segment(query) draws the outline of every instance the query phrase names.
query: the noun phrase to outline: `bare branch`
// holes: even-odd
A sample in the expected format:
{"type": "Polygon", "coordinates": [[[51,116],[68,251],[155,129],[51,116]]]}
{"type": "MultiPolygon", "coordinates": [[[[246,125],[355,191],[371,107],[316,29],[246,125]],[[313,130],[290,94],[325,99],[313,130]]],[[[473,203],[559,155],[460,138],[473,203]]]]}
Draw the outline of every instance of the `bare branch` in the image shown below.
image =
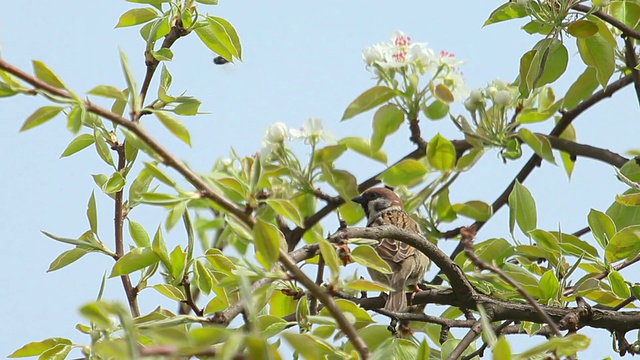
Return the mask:
{"type": "Polygon", "coordinates": [[[629,159],[608,150],[584,144],[577,143],[569,140],[554,136],[548,136],[547,138],[551,144],[551,146],[555,149],[563,151],[577,157],[579,156],[599,160],[619,168],[621,168],[629,159]]]}
{"type": "Polygon", "coordinates": [[[633,40],[627,36],[623,36],[625,44],[625,62],[631,74],[634,83],[634,87],[639,104],[640,102],[640,72],[636,68],[638,65],[638,61],[637,56],[635,51],[634,40],[633,40]]]}

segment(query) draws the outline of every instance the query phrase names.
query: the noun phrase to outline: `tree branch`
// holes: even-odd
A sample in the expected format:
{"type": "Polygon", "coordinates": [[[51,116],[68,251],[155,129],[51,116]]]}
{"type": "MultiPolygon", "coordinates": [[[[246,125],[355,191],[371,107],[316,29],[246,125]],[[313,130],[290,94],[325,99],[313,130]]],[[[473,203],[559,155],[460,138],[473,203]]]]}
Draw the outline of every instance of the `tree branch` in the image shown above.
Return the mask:
{"type": "Polygon", "coordinates": [[[595,159],[607,163],[621,169],[621,167],[630,160],[609,150],[575,142],[555,136],[548,136],[547,138],[551,144],[552,148],[568,153],[576,157],[583,157],[595,159]]]}
{"type": "Polygon", "coordinates": [[[633,42],[633,40],[627,36],[623,36],[625,44],[625,62],[631,74],[634,83],[634,87],[639,104],[640,102],[640,72],[636,68],[638,65],[638,61],[633,42]]]}
{"type": "MultiPolygon", "coordinates": [[[[210,199],[222,208],[242,221],[252,227],[255,223],[255,219],[241,208],[216,192],[207,182],[171,153],[159,142],[152,137],[138,122],[133,122],[106,109],[94,104],[89,101],[83,101],[86,110],[115,123],[129,130],[143,141],[155,152],[161,157],[164,164],[174,169],[179,173],[201,193],[203,197],[210,199]]],[[[54,87],[14,66],[0,58],[0,69],[9,73],[39,89],[43,90],[54,95],[69,99],[74,99],[67,91],[54,87]]]]}
{"type": "MultiPolygon", "coordinates": [[[[124,212],[123,201],[123,189],[115,193],[114,202],[115,211],[114,220],[114,233],[116,253],[117,256],[116,261],[124,256],[124,241],[123,230],[124,220],[126,216],[124,212]]],[[[125,274],[120,276],[132,316],[135,318],[140,316],[140,312],[137,300],[137,288],[133,288],[129,275],[125,274]]],[[[124,144],[114,144],[113,150],[116,150],[118,157],[118,163],[117,167],[118,171],[122,171],[126,165],[126,161],[124,144]]]]}
{"type": "Polygon", "coordinates": [[[447,358],[447,360],[455,360],[460,358],[464,352],[476,338],[481,331],[481,322],[476,320],[470,328],[466,335],[462,338],[458,344],[450,354],[447,358]]]}
{"type": "Polygon", "coordinates": [[[280,249],[279,260],[288,271],[292,273],[294,278],[309,290],[313,295],[317,299],[327,308],[336,321],[340,329],[345,333],[360,356],[364,360],[368,359],[370,355],[370,351],[362,338],[355,328],[345,316],[334,300],[332,296],[325,292],[320,286],[316,285],[314,281],[307,277],[286,252],[280,249]]]}

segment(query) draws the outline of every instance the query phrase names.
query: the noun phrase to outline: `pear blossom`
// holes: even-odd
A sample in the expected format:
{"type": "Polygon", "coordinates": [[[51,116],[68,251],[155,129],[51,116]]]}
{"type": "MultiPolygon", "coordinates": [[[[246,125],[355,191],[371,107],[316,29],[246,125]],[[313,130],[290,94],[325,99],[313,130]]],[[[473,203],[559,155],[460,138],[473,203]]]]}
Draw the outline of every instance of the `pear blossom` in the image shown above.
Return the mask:
{"type": "Polygon", "coordinates": [[[317,143],[320,138],[327,143],[332,144],[336,143],[336,139],[334,134],[330,132],[323,129],[322,119],[316,118],[309,118],[303,125],[303,126],[300,130],[292,129],[289,130],[291,137],[295,140],[302,140],[313,144],[317,143]]]}
{"type": "Polygon", "coordinates": [[[507,106],[511,103],[512,99],[512,95],[510,91],[506,90],[499,90],[495,95],[493,98],[494,104],[498,106],[503,106],[501,107],[507,106]]]}
{"type": "Polygon", "coordinates": [[[274,144],[282,142],[287,139],[288,135],[288,130],[287,125],[282,122],[276,122],[268,127],[266,131],[265,141],[268,143],[274,144]]]}
{"type": "Polygon", "coordinates": [[[462,60],[456,59],[454,54],[446,51],[441,51],[438,60],[437,60],[439,65],[444,66],[454,69],[458,67],[464,63],[462,60]]]}

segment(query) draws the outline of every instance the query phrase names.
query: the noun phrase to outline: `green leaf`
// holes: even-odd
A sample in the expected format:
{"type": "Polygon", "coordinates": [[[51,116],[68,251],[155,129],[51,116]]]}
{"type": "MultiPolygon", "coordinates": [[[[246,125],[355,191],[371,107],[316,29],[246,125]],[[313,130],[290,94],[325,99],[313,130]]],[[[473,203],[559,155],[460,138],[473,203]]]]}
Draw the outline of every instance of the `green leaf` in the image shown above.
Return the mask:
{"type": "Polygon", "coordinates": [[[65,108],[57,106],[45,106],[38,109],[32,114],[27,118],[20,129],[20,132],[22,132],[43,124],[57,115],[65,108]]]}
{"type": "Polygon", "coordinates": [[[393,289],[387,285],[380,283],[363,279],[358,279],[351,281],[347,282],[344,286],[349,289],[360,291],[393,291],[393,289]]]}
{"type": "Polygon", "coordinates": [[[59,255],[50,265],[47,272],[51,272],[62,268],[74,262],[79,259],[86,254],[90,252],[89,250],[81,248],[73,248],[75,249],[68,250],[59,255]]]}
{"type": "Polygon", "coordinates": [[[425,103],[421,104],[421,109],[426,117],[432,120],[438,120],[443,118],[449,113],[450,107],[447,103],[439,100],[434,100],[428,107],[425,103]]]}
{"type": "Polygon", "coordinates": [[[265,202],[277,213],[294,222],[295,225],[299,227],[303,227],[304,220],[299,210],[290,200],[282,199],[266,199],[265,202]]]}
{"type": "Polygon", "coordinates": [[[625,281],[622,275],[616,270],[611,270],[607,276],[614,294],[620,298],[625,299],[631,296],[631,292],[629,287],[625,281]]]}
{"type": "Polygon", "coordinates": [[[136,25],[145,23],[154,19],[159,16],[157,12],[154,8],[136,8],[128,11],[121,15],[117,24],[115,28],[122,27],[134,26],[136,25]]]}
{"type": "MultiPolygon", "coordinates": [[[[530,54],[530,61],[527,67],[525,61],[525,73],[522,72],[522,61],[521,68],[520,78],[521,83],[526,82],[527,89],[531,90],[553,82],[559,78],[565,72],[568,62],[568,51],[561,41],[554,39],[543,39],[534,46],[532,57],[530,54]]],[[[528,94],[528,91],[524,93],[528,94]]]]}
{"type": "Polygon", "coordinates": [[[95,195],[93,191],[92,192],[92,193],[88,203],[86,214],[90,224],[91,231],[96,234],[98,233],[97,210],[95,195]]]}
{"type": "Polygon", "coordinates": [[[505,336],[500,336],[494,347],[492,348],[493,360],[512,360],[512,354],[509,343],[505,336]]]}
{"type": "Polygon", "coordinates": [[[387,185],[393,187],[404,185],[410,186],[420,181],[428,171],[425,165],[419,161],[412,159],[404,159],[386,170],[377,177],[380,180],[387,185]]]}
{"type": "Polygon", "coordinates": [[[541,300],[546,301],[552,299],[557,299],[559,294],[560,284],[558,279],[555,274],[553,270],[548,270],[542,275],[539,286],[541,296],[541,300]]]}
{"type": "Polygon", "coordinates": [[[213,276],[210,271],[206,268],[202,262],[196,259],[194,267],[194,273],[197,286],[205,295],[209,295],[213,286],[214,282],[213,276]]]}
{"type": "Polygon", "coordinates": [[[616,202],[626,206],[640,206],[640,193],[632,193],[630,194],[616,195],[616,202]]]}
{"type": "Polygon", "coordinates": [[[256,259],[262,264],[265,269],[270,269],[275,264],[278,259],[280,246],[280,243],[285,241],[284,236],[277,227],[261,219],[257,219],[253,229],[253,237],[256,250],[256,259]]]}
{"type": "Polygon", "coordinates": [[[499,7],[491,13],[489,17],[483,25],[483,27],[492,24],[513,19],[522,18],[527,16],[528,14],[525,7],[517,4],[516,2],[507,2],[499,7]]]}
{"type": "Polygon", "coordinates": [[[529,130],[525,128],[521,128],[517,133],[518,137],[533,149],[538,156],[547,161],[555,165],[555,158],[553,154],[551,145],[549,141],[546,136],[539,134],[534,134],[529,130]]]}
{"type": "Polygon", "coordinates": [[[317,166],[327,163],[331,163],[343,154],[347,149],[346,145],[342,144],[336,145],[330,145],[320,149],[316,150],[313,155],[313,163],[317,166]]]}
{"type": "MultiPolygon", "coordinates": [[[[606,213],[613,221],[617,229],[621,229],[628,226],[640,224],[640,207],[634,206],[626,206],[621,204],[617,202],[613,202],[613,204],[607,209],[606,213]]],[[[630,189],[623,193],[625,195],[639,192],[633,189],[630,189]]]]}
{"type": "Polygon", "coordinates": [[[554,113],[554,111],[537,111],[539,110],[534,108],[530,108],[522,111],[518,114],[516,118],[517,122],[522,124],[527,123],[535,123],[543,121],[549,119],[554,113]]]}
{"type": "Polygon", "coordinates": [[[128,219],[129,229],[129,233],[131,237],[134,241],[138,247],[151,247],[151,243],[150,238],[147,232],[141,224],[130,219],[128,219]]]}
{"type": "Polygon", "coordinates": [[[76,153],[80,151],[93,144],[95,140],[93,136],[89,134],[81,134],[72,140],[67,147],[63,152],[60,157],[61,158],[67,157],[76,153]]]}
{"type": "Polygon", "coordinates": [[[323,238],[319,238],[318,242],[320,250],[325,262],[330,269],[334,278],[338,278],[340,271],[340,260],[335,247],[329,242],[323,238]]]}
{"type": "Polygon", "coordinates": [[[79,132],[83,124],[85,124],[88,116],[86,109],[84,108],[84,104],[77,104],[68,112],[67,117],[67,126],[68,130],[75,134],[79,132]]]}
{"type": "Polygon", "coordinates": [[[450,171],[455,166],[456,158],[456,153],[454,145],[447,139],[443,137],[438,133],[429,142],[427,148],[427,158],[431,166],[438,170],[445,171],[450,171]]]}
{"type": "Polygon", "coordinates": [[[368,268],[370,268],[384,274],[391,274],[393,273],[388,263],[380,257],[373,247],[366,245],[360,245],[355,248],[350,254],[353,260],[358,263],[368,268]]]}
{"type": "Polygon", "coordinates": [[[125,179],[119,171],[115,171],[111,176],[104,185],[103,190],[107,194],[115,193],[122,190],[126,183],[125,179]]]}
{"type": "Polygon", "coordinates": [[[587,20],[577,20],[577,21],[570,23],[567,28],[567,32],[573,36],[579,38],[585,39],[590,37],[594,35],[598,32],[598,28],[597,24],[591,21],[587,20]]]}
{"type": "Polygon", "coordinates": [[[624,228],[617,232],[611,239],[605,249],[605,259],[610,263],[630,257],[636,256],[640,251],[640,225],[633,225],[624,228]]]}
{"type": "Polygon", "coordinates": [[[595,209],[591,209],[588,215],[588,223],[594,237],[602,249],[606,249],[609,242],[616,232],[616,226],[611,218],[606,214],[595,209]]]}
{"type": "Polygon", "coordinates": [[[95,87],[87,93],[90,94],[95,95],[103,97],[126,101],[127,97],[122,91],[117,88],[113,86],[107,85],[100,85],[95,87]]]}
{"type": "Polygon", "coordinates": [[[611,15],[617,19],[622,21],[626,25],[631,28],[636,28],[640,19],[640,5],[634,2],[622,1],[612,1],[608,7],[608,11],[611,15]]]}
{"type": "Polygon", "coordinates": [[[372,121],[373,132],[371,138],[371,150],[376,151],[382,147],[387,136],[397,131],[404,121],[404,113],[394,104],[388,104],[379,108],[374,115],[373,122],[372,121]]]}
{"type": "Polygon", "coordinates": [[[341,121],[346,120],[386,102],[395,96],[394,90],[385,86],[374,86],[360,95],[350,104],[349,104],[342,117],[341,121]]]}
{"type": "Polygon", "coordinates": [[[32,63],[34,71],[35,76],[39,79],[43,81],[52,86],[63,89],[66,88],[64,84],[61,80],[46,64],[41,61],[33,60],[32,63]]]}
{"type": "Polygon", "coordinates": [[[457,214],[465,216],[474,220],[484,222],[488,220],[492,215],[492,209],[490,205],[485,202],[473,200],[475,201],[469,201],[462,204],[455,204],[451,207],[457,214]]]}
{"type": "Polygon", "coordinates": [[[121,65],[125,78],[130,98],[130,107],[132,112],[137,114],[141,107],[139,95],[137,91],[137,87],[133,73],[130,68],[126,54],[120,48],[119,50],[121,65]]]}
{"type": "Polygon", "coordinates": [[[339,140],[339,144],[345,145],[346,147],[363,155],[385,164],[387,163],[387,156],[385,152],[381,149],[373,150],[368,140],[362,138],[356,137],[346,137],[339,140]]]}
{"type": "Polygon", "coordinates": [[[106,163],[112,166],[114,166],[113,158],[111,153],[111,149],[105,138],[102,134],[98,127],[94,127],[94,137],[96,150],[101,159],[106,163]]]}
{"type": "Polygon", "coordinates": [[[175,301],[185,301],[186,297],[182,290],[170,284],[159,284],[152,287],[161,294],[175,301]]]}
{"type": "Polygon", "coordinates": [[[172,264],[171,264],[167,248],[164,239],[161,226],[159,226],[154,236],[152,244],[152,249],[169,272],[172,272],[172,264]]]}
{"type": "Polygon", "coordinates": [[[50,338],[41,341],[28,343],[12,353],[12,354],[7,357],[13,358],[22,357],[28,357],[40,355],[46,351],[55,347],[58,345],[72,345],[72,341],[68,339],[64,338],[50,338]]]}
{"type": "MultiPolygon", "coordinates": [[[[213,16],[207,16],[207,20],[220,41],[229,51],[232,55],[241,60],[242,58],[242,49],[239,37],[234,27],[226,20],[222,18],[213,16]]],[[[233,58],[228,58],[224,57],[230,62],[233,58]]]]}
{"type": "Polygon", "coordinates": [[[158,50],[153,52],[153,57],[160,61],[171,61],[173,58],[173,52],[168,48],[162,48],[158,50]]]}
{"type": "Polygon", "coordinates": [[[180,103],[174,107],[171,111],[178,115],[192,116],[197,114],[200,106],[201,105],[201,101],[192,97],[178,97],[175,101],[180,103]]]}
{"type": "MultiPolygon", "coordinates": [[[[561,151],[560,154],[563,165],[569,179],[570,179],[575,165],[576,159],[573,155],[563,151],[561,151]]],[[[576,143],[576,136],[574,127],[570,124],[562,133],[559,137],[576,143]]]]}
{"type": "Polygon", "coordinates": [[[585,39],[578,38],[577,43],[578,49],[582,59],[587,66],[592,67],[596,70],[596,76],[599,83],[605,88],[608,82],[615,70],[615,45],[608,40],[611,34],[606,25],[601,21],[594,18],[599,30],[597,34],[585,39]]]}
{"type": "Polygon", "coordinates": [[[170,178],[167,174],[157,167],[156,163],[149,162],[145,162],[145,169],[153,176],[157,179],[169,186],[174,187],[176,186],[176,182],[170,178]]]}
{"type": "Polygon", "coordinates": [[[515,221],[517,223],[522,232],[526,234],[537,227],[537,217],[535,201],[529,190],[518,181],[516,181],[508,199],[510,211],[510,231],[513,233],[515,221]]]}
{"type": "Polygon", "coordinates": [[[184,197],[179,197],[174,195],[159,193],[151,192],[153,193],[144,193],[140,195],[140,201],[144,203],[159,205],[172,205],[184,201],[184,197]]]}
{"type": "Polygon", "coordinates": [[[114,265],[110,275],[108,276],[111,278],[118,276],[129,274],[133,272],[154,264],[161,260],[160,258],[152,248],[146,247],[139,247],[133,249],[118,260],[114,265]]]}
{"type": "Polygon", "coordinates": [[[578,78],[570,87],[563,100],[563,107],[568,110],[572,109],[582,101],[590,97],[598,86],[597,71],[592,67],[587,67],[583,73],[578,78]]]}
{"type": "Polygon", "coordinates": [[[191,142],[190,135],[188,130],[179,120],[172,116],[162,111],[158,111],[154,113],[156,116],[169,131],[179,139],[186,143],[187,145],[191,146],[191,142]]]}

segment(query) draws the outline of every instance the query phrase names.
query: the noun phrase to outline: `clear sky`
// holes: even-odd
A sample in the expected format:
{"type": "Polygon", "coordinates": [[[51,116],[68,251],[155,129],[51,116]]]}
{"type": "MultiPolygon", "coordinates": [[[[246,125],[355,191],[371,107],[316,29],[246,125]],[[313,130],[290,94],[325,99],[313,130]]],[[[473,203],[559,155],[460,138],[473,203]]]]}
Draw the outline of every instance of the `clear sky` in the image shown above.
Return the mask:
{"type": "MultiPolygon", "coordinates": [[[[146,119],[145,126],[172,150],[197,170],[206,173],[217,158],[228,156],[231,146],[242,156],[259,150],[266,126],[280,120],[297,129],[308,117],[318,117],[338,136],[371,136],[371,113],[340,123],[342,113],[351,100],[374,84],[361,59],[362,48],[387,39],[394,30],[402,30],[418,42],[427,42],[435,51],[446,50],[467,62],[461,67],[469,87],[483,87],[495,77],[510,81],[516,78],[520,56],[541,39],[519,30],[525,19],[482,28],[483,22],[502,1],[333,1],[311,2],[221,1],[219,6],[200,6],[200,11],[224,17],[236,27],[242,41],[244,62],[235,65],[217,66],[212,63],[213,55],[193,33],[174,44],[174,61],[167,65],[174,76],[173,93],[185,92],[204,101],[201,109],[210,114],[182,119],[191,131],[193,148],[189,148],[146,119]]],[[[112,236],[112,202],[95,187],[89,174],[110,172],[90,148],[70,158],[58,158],[73,136],[66,130],[62,116],[27,133],[17,133],[24,120],[38,107],[49,103],[40,98],[22,96],[0,99],[0,147],[4,172],[0,177],[1,283],[0,303],[5,325],[0,328],[0,356],[7,355],[28,342],[61,335],[83,344],[90,340],[73,328],[81,319],[77,313],[77,307],[96,298],[101,275],[112,267],[112,260],[92,253],[65,269],[46,275],[49,263],[69,246],[49,240],[38,231],[43,230],[73,238],[89,228],[84,213],[91,191],[97,191],[101,238],[109,244],[112,236]]],[[[4,2],[0,14],[0,43],[4,59],[30,72],[32,58],[46,62],[75,92],[82,93],[100,84],[126,87],[120,68],[118,46],[126,52],[139,84],[144,76],[143,43],[137,28],[113,29],[121,13],[140,4],[112,0],[92,1],[70,0],[59,2],[24,0],[4,2]]],[[[525,183],[537,200],[539,228],[572,232],[585,226],[590,207],[604,211],[626,186],[618,182],[610,165],[580,159],[570,183],[562,168],[544,164],[525,183]]],[[[630,87],[588,112],[575,122],[579,141],[622,153],[637,146],[638,104],[630,87]]],[[[465,174],[451,191],[452,202],[480,200],[490,203],[500,194],[529,156],[504,166],[496,151],[490,151],[472,173],[465,174]]],[[[584,68],[571,38],[565,38],[570,54],[569,69],[555,87],[559,98],[584,68]]],[[[338,164],[363,180],[383,169],[381,165],[352,155],[338,164]]],[[[479,234],[479,240],[495,237],[509,238],[507,212],[503,208],[479,234]]],[[[414,149],[408,141],[408,130],[404,127],[385,146],[391,162],[414,149]]],[[[428,139],[438,132],[451,139],[460,138],[449,121],[433,122],[422,120],[423,136],[428,139]]],[[[166,215],[160,208],[138,209],[130,215],[153,231],[166,215]]],[[[590,359],[611,355],[609,334],[600,330],[588,353],[590,359]]],[[[141,292],[142,313],[151,311],[160,300],[151,289],[141,292]]],[[[106,298],[125,300],[119,279],[107,282],[106,298]]],[[[533,130],[547,133],[553,124],[544,123],[533,130]]],[[[442,242],[441,247],[450,251],[454,242],[442,242]]],[[[168,236],[180,239],[178,227],[168,236]]]]}

